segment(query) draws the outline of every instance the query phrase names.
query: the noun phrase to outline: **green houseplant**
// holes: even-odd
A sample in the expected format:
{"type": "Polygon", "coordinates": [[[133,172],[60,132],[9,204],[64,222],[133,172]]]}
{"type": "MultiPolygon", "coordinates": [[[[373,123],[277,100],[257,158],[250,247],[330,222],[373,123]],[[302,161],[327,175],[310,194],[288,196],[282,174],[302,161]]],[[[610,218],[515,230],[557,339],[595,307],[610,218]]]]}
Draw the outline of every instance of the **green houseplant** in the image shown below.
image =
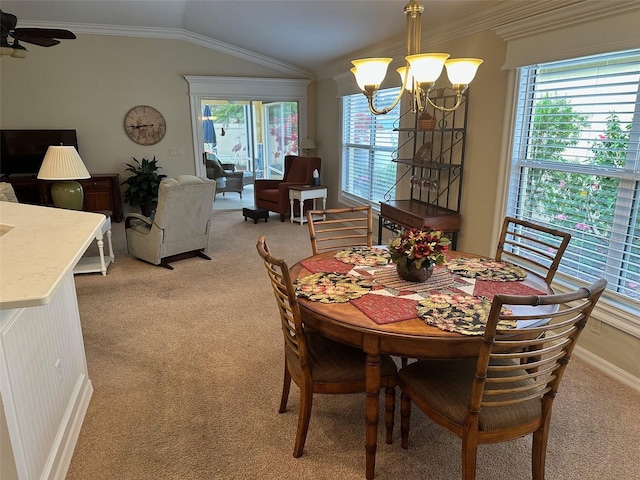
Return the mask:
{"type": "Polygon", "coordinates": [[[159,185],[161,181],[167,175],[157,174],[158,170],[163,167],[158,166],[154,155],[152,160],[142,158],[140,162],[136,158],[131,157],[135,163],[126,163],[127,168],[124,170],[133,174],[121,183],[128,186],[127,190],[124,193],[124,200],[132,206],[140,206],[141,213],[146,216],[150,216],[157,205],[159,185]]]}

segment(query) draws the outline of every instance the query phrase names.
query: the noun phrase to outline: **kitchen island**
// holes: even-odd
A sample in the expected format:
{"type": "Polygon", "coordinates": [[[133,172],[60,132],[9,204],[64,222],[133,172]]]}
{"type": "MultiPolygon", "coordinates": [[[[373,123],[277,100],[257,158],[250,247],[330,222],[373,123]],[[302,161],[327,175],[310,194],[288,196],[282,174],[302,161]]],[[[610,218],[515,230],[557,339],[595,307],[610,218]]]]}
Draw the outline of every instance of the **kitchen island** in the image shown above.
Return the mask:
{"type": "Polygon", "coordinates": [[[0,401],[0,476],[1,480],[64,479],[93,390],[88,374],[73,274],[73,268],[101,229],[106,217],[100,214],[5,202],[0,202],[0,401]]]}

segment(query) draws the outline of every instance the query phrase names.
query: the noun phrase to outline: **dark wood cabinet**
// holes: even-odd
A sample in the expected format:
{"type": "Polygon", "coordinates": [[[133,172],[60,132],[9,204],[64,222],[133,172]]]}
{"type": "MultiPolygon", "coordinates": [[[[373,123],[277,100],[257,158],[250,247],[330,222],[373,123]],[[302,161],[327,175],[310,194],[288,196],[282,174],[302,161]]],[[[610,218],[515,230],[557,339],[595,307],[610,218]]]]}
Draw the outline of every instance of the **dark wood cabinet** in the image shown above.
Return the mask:
{"type": "MultiPolygon", "coordinates": [[[[460,209],[461,189],[465,147],[468,97],[465,91],[461,107],[451,112],[439,112],[432,108],[430,113],[438,119],[435,126],[427,129],[421,128],[417,116],[413,120],[413,126],[408,128],[396,128],[400,136],[398,145],[405,146],[410,145],[412,156],[404,159],[398,150],[393,161],[407,167],[401,178],[410,174],[410,199],[395,199],[387,198],[380,205],[380,216],[378,234],[378,244],[382,243],[382,228],[396,232],[401,228],[423,228],[429,226],[443,231],[452,241],[452,248],[456,249],[457,237],[461,222],[460,209]]],[[[434,100],[439,104],[450,108],[455,102],[455,95],[441,95],[434,100]]]]}
{"type": "MultiPolygon", "coordinates": [[[[77,180],[83,186],[84,197],[83,210],[92,212],[103,211],[112,211],[111,219],[116,222],[121,222],[123,218],[123,207],[118,174],[96,174],[88,179],[77,180]]],[[[52,206],[50,190],[54,181],[46,181],[38,180],[35,175],[24,175],[16,176],[12,175],[4,181],[10,182],[20,202],[39,205],[52,206]]]]}

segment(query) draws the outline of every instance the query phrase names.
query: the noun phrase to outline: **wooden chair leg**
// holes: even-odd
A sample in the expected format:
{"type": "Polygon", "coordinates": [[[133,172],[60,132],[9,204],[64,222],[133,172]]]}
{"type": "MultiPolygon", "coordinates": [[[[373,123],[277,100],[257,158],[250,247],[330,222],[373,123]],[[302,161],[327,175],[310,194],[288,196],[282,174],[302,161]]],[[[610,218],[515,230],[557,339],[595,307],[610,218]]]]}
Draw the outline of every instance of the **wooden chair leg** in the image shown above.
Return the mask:
{"type": "Polygon", "coordinates": [[[282,392],[281,401],[279,409],[279,413],[284,413],[286,410],[287,403],[290,390],[291,381],[291,377],[285,359],[284,376],[283,387],[282,392]]]}
{"type": "MultiPolygon", "coordinates": [[[[532,480],[544,480],[545,476],[545,467],[549,425],[549,420],[541,426],[541,428],[533,433],[532,460],[532,480]]],[[[550,416],[546,417],[550,419],[550,416]]]]}
{"type": "Polygon", "coordinates": [[[476,476],[477,441],[470,439],[470,435],[466,434],[462,436],[462,480],[475,480],[476,476]]]}
{"type": "Polygon", "coordinates": [[[298,424],[295,443],[293,456],[297,458],[301,456],[303,452],[309,426],[312,406],[313,396],[312,388],[305,388],[304,386],[300,386],[300,407],[298,420],[298,424]]]}
{"type": "Polygon", "coordinates": [[[408,449],[408,441],[410,421],[411,409],[411,399],[403,392],[401,395],[401,447],[404,449],[408,449]]]}
{"type": "Polygon", "coordinates": [[[394,420],[395,402],[395,388],[387,386],[385,390],[385,414],[386,436],[386,443],[391,445],[393,437],[394,420]]]}

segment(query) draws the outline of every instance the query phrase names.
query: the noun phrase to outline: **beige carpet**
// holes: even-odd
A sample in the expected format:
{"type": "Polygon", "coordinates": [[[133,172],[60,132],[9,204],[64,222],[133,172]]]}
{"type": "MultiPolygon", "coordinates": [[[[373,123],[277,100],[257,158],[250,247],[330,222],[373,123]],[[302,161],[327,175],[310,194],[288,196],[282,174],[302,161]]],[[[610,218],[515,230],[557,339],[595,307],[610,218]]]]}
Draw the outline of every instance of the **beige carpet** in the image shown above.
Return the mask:
{"type": "MultiPolygon", "coordinates": [[[[282,337],[275,305],[266,274],[254,247],[259,234],[264,233],[274,254],[285,258],[292,264],[311,253],[307,228],[282,222],[273,214],[268,223],[244,222],[239,211],[214,212],[214,226],[210,246],[211,261],[195,258],[174,263],[174,272],[127,257],[122,224],[113,224],[116,259],[105,278],[98,274],[75,276],[90,376],[95,389],[69,471],[68,480],[128,479],[364,479],[364,395],[316,396],[304,456],[295,460],[292,455],[298,408],[298,389],[293,385],[287,413],[277,414],[283,371],[282,337]]],[[[576,358],[568,369],[555,406],[547,460],[547,479],[640,479],[640,395],[576,358]]],[[[400,449],[398,397],[394,443],[386,445],[379,430],[376,479],[413,479],[456,480],[460,478],[460,441],[431,423],[418,410],[413,413],[409,451],[400,449]]],[[[478,479],[505,480],[530,479],[530,438],[479,448],[478,479]]]]}

